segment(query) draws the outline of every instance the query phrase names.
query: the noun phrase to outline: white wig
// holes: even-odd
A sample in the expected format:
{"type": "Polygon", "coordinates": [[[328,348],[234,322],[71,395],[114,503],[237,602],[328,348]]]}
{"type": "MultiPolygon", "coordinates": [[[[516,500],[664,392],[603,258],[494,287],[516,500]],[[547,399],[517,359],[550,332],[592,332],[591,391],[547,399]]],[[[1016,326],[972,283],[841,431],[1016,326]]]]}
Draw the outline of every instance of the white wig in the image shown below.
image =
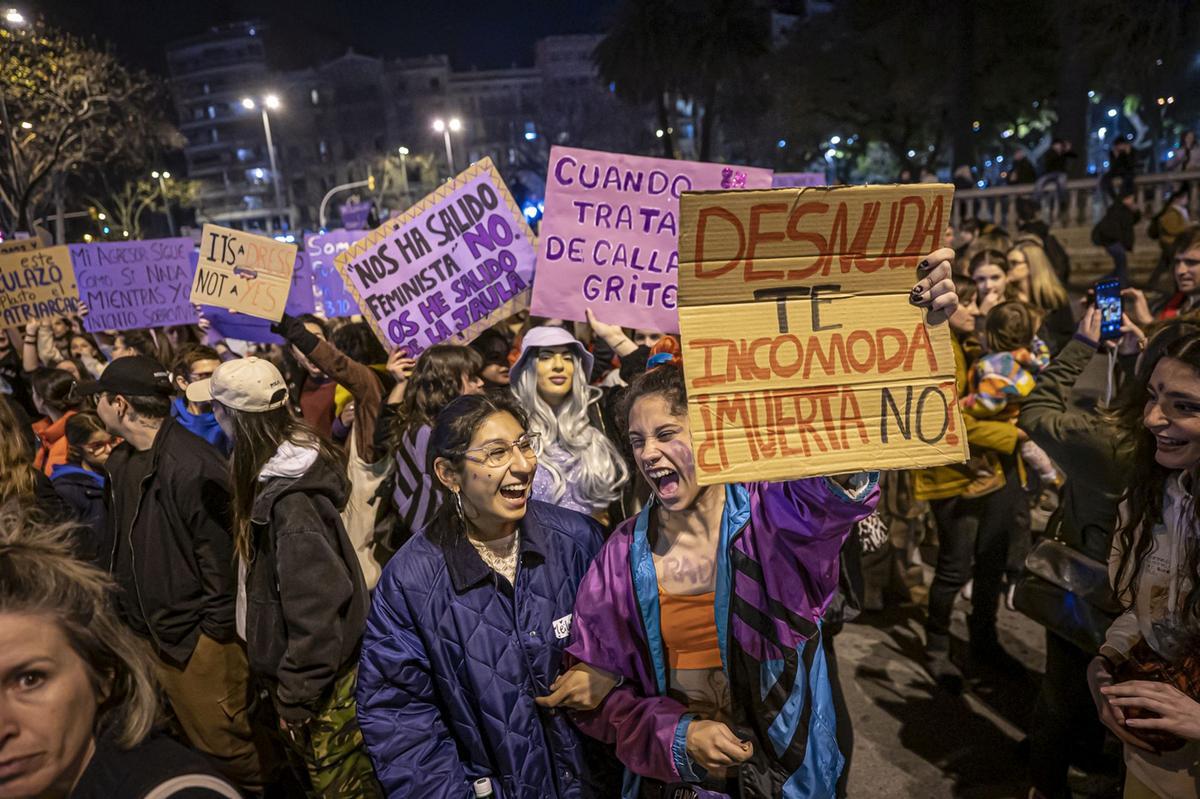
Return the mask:
{"type": "Polygon", "coordinates": [[[562,354],[574,364],[571,392],[555,409],[540,397],[537,388],[537,357],[528,358],[511,377],[510,389],[529,414],[528,431],[541,434],[535,447],[540,467],[544,466],[552,476],[553,490],[549,502],[558,503],[566,493],[566,478],[552,457],[542,457],[546,451],[567,455],[565,459],[579,463],[577,492],[593,509],[602,509],[620,497],[622,488],[629,478],[628,468],[616,445],[589,421],[588,408],[602,397],[602,390],[588,385],[582,364],[576,353],[568,351],[562,354]]]}

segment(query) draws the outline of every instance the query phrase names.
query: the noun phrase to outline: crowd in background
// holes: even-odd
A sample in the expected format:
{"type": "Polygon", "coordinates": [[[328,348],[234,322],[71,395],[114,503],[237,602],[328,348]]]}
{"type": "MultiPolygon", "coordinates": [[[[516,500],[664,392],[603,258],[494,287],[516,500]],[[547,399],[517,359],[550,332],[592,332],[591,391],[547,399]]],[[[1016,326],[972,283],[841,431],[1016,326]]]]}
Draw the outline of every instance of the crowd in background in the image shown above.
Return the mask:
{"type": "MultiPolygon", "coordinates": [[[[0,797],[227,796],[765,797],[845,795],[853,743],[833,650],[834,632],[852,614],[912,600],[911,567],[933,552],[924,652],[930,677],[950,696],[963,690],[964,676],[1010,661],[995,628],[1001,602],[1046,624],[1046,668],[1030,728],[1029,796],[1066,797],[1068,767],[1105,769],[1106,733],[1121,743],[1126,797],[1200,797],[1200,521],[1194,516],[1200,433],[1200,235],[1180,191],[1156,218],[1167,292],[1138,288],[1113,254],[1125,307],[1119,339],[1103,340],[1097,306],[1069,292],[1070,262],[1035,201],[1022,204],[1016,231],[973,219],[946,233],[946,246],[923,261],[912,302],[949,318],[970,461],[930,469],[709,487],[697,484],[678,340],[654,331],[515,315],[469,343],[387,353],[364,321],[286,316],[272,328],[281,345],[225,341],[211,324],[87,334],[80,318],[49,319],[0,336],[0,792],[0,797]],[[970,600],[966,661],[951,647],[951,620],[958,596],[970,600]],[[1097,360],[1106,380],[1097,392],[1076,385],[1097,360]],[[1035,513],[1051,513],[1046,529],[1034,531],[1035,513]]],[[[1048,161],[1038,189],[1061,183],[1048,161]]]]}

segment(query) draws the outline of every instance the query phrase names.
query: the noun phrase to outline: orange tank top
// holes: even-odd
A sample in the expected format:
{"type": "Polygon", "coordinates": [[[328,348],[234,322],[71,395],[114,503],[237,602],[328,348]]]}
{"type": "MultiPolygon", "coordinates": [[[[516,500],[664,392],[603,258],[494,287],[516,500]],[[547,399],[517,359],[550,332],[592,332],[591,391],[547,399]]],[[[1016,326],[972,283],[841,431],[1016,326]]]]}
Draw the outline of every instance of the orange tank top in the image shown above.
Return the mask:
{"type": "Polygon", "coordinates": [[[664,592],[660,586],[659,593],[661,632],[669,664],[672,669],[710,669],[722,667],[718,638],[714,614],[715,591],[694,595],[677,595],[664,592]]]}

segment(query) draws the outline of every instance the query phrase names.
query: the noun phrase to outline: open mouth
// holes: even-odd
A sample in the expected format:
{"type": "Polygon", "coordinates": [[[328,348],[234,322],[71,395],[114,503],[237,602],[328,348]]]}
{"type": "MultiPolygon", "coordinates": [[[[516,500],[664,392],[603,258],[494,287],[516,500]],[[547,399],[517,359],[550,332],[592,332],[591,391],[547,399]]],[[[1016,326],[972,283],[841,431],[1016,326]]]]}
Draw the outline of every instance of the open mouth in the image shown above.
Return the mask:
{"type": "Polygon", "coordinates": [[[550,382],[555,385],[564,385],[568,382],[566,376],[553,376],[549,378],[550,382]]]}
{"type": "Polygon", "coordinates": [[[657,494],[662,498],[671,498],[677,493],[679,485],[679,475],[675,470],[668,467],[662,467],[647,471],[646,475],[655,488],[657,494]]]}
{"type": "Polygon", "coordinates": [[[1186,446],[1189,442],[1184,440],[1160,435],[1155,437],[1158,449],[1162,451],[1173,451],[1186,446]]]}
{"type": "Polygon", "coordinates": [[[523,501],[527,495],[531,484],[527,482],[504,485],[500,486],[500,494],[506,499],[515,502],[523,501]]]}

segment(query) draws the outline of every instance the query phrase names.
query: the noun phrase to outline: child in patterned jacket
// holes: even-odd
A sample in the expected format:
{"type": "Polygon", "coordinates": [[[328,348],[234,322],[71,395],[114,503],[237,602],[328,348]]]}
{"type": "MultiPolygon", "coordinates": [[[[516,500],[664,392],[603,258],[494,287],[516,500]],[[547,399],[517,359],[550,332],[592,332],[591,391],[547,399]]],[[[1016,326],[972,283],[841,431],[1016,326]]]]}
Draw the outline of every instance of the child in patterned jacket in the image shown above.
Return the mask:
{"type": "MultiPolygon", "coordinates": [[[[1008,301],[995,306],[987,315],[985,323],[985,354],[978,359],[971,369],[968,381],[969,393],[959,400],[963,411],[976,418],[1015,421],[1022,401],[1031,393],[1036,384],[1037,375],[1049,364],[1050,356],[1046,345],[1035,336],[1035,317],[1028,306],[1018,301],[1008,301]]],[[[1021,456],[1034,470],[1046,486],[1057,486],[1063,481],[1057,469],[1047,454],[1033,442],[1026,440],[1020,445],[1021,456]]]]}

